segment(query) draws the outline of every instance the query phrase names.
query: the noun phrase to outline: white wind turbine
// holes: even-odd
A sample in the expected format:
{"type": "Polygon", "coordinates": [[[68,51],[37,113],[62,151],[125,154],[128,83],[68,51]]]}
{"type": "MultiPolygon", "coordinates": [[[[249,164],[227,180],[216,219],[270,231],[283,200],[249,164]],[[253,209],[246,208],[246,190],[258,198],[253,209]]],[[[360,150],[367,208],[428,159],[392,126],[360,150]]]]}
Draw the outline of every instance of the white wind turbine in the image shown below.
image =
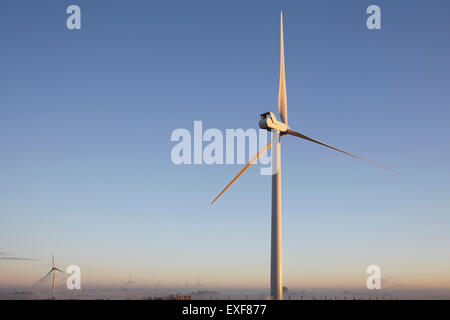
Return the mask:
{"type": "Polygon", "coordinates": [[[55,280],[56,275],[56,271],[58,271],[62,273],[64,273],[65,272],[59,269],[60,268],[55,267],[54,258],[54,254],[52,254],[52,267],[50,271],[42,278],[40,279],[42,280],[46,278],[53,272],[52,289],[52,299],[54,298],[55,280]]]}
{"type": "Polygon", "coordinates": [[[278,102],[278,110],[281,120],[279,122],[271,111],[261,115],[261,119],[259,123],[260,128],[268,130],[273,132],[273,141],[255,155],[250,161],[220,193],[211,203],[211,205],[265,152],[274,144],[274,149],[272,153],[273,164],[272,165],[272,207],[271,230],[271,278],[270,276],[271,287],[270,291],[272,299],[282,300],[282,255],[281,220],[281,148],[280,141],[282,136],[287,135],[292,135],[321,145],[335,150],[387,169],[396,172],[396,171],[382,165],[363,158],[332,146],[309,137],[293,130],[287,125],[287,105],[284,54],[283,25],[282,13],[281,11],[280,54],[280,76],[278,102]]]}

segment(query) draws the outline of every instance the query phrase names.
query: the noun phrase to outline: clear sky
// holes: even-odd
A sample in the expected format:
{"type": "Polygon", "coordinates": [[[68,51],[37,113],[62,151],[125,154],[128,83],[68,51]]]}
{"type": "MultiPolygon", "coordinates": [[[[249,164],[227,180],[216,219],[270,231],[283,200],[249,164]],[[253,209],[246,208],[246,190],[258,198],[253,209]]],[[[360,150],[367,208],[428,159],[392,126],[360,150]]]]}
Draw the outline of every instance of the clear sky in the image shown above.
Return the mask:
{"type": "Polygon", "coordinates": [[[125,284],[130,274],[138,285],[184,286],[185,280],[194,283],[199,277],[204,285],[230,287],[268,287],[270,260],[270,205],[271,177],[259,175],[258,167],[252,168],[210,208],[209,203],[243,165],[174,165],[170,159],[172,131],[178,127],[192,130],[194,120],[202,120],[204,128],[258,128],[259,113],[276,110],[279,72],[279,14],[284,11],[286,73],[289,123],[293,129],[401,171],[400,176],[298,138],[283,138],[283,249],[284,283],[290,287],[365,287],[367,265],[379,265],[387,286],[408,287],[450,287],[450,75],[449,1],[98,1],[5,1],[0,4],[0,286],[30,285],[49,270],[51,252],[55,253],[57,266],[80,265],[83,284],[125,284]],[[366,28],[366,7],[377,3],[382,9],[382,30],[371,31],[366,28]],[[66,27],[66,7],[72,3],[81,6],[82,30],[69,31],[66,27]],[[16,256],[32,260],[5,259],[16,256]]]}

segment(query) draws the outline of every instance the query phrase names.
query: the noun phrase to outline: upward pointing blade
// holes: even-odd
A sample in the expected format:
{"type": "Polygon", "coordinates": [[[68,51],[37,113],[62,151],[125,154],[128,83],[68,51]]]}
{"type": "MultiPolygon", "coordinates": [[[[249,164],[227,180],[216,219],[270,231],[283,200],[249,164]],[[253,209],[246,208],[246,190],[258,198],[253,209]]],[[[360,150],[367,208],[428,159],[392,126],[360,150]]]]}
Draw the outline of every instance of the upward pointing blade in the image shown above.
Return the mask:
{"type": "Polygon", "coordinates": [[[378,166],[396,173],[398,173],[397,171],[378,163],[366,159],[354,154],[345,151],[327,144],[309,137],[300,133],[290,129],[288,129],[286,133],[306,140],[307,140],[327,147],[332,149],[346,154],[359,159],[367,162],[374,165],[378,166]]]}
{"type": "Polygon", "coordinates": [[[267,146],[256,154],[249,162],[235,177],[219,194],[210,204],[211,205],[231,186],[253,163],[265,152],[271,147],[272,143],[271,141],[267,146]]]}
{"type": "Polygon", "coordinates": [[[54,254],[52,254],[52,263],[53,267],[55,267],[54,260],[54,254]]]}
{"type": "Polygon", "coordinates": [[[280,36],[280,77],[279,88],[278,105],[278,109],[281,121],[287,124],[287,103],[286,86],[285,73],[284,50],[283,24],[282,11],[281,14],[281,20],[280,29],[281,27],[280,36]]]}

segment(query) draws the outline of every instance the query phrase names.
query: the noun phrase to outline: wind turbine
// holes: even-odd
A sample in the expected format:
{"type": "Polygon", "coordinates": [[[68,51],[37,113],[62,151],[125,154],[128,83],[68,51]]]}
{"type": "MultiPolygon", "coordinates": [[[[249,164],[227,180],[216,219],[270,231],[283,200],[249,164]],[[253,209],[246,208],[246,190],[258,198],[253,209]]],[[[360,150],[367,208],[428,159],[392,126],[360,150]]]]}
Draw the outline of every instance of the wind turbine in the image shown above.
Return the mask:
{"type": "Polygon", "coordinates": [[[309,137],[293,130],[288,126],[287,115],[287,103],[284,56],[283,20],[281,11],[280,32],[280,74],[278,104],[278,112],[282,121],[278,121],[273,113],[269,112],[262,114],[259,123],[260,128],[273,132],[273,136],[272,141],[255,155],[249,162],[230,182],[211,203],[211,205],[265,152],[274,144],[274,149],[272,153],[273,164],[272,165],[272,201],[271,234],[271,275],[270,277],[271,287],[270,291],[272,299],[282,300],[283,296],[282,289],[282,249],[281,226],[281,136],[290,135],[298,137],[308,141],[313,142],[370,163],[387,169],[395,172],[396,171],[382,165],[345,151],[309,137]]]}
{"type": "Polygon", "coordinates": [[[196,287],[203,287],[203,286],[200,281],[200,278],[198,278],[197,282],[193,285],[196,287]]]}
{"type": "Polygon", "coordinates": [[[134,280],[133,282],[130,275],[129,278],[128,282],[123,285],[123,289],[127,289],[133,287],[135,284],[134,280]]]}
{"type": "Polygon", "coordinates": [[[42,278],[40,279],[43,280],[46,278],[53,272],[52,289],[52,299],[54,298],[55,280],[56,275],[56,271],[58,271],[62,273],[64,273],[65,272],[59,269],[60,268],[55,267],[54,258],[54,254],[52,254],[52,267],[50,271],[42,278]]]}

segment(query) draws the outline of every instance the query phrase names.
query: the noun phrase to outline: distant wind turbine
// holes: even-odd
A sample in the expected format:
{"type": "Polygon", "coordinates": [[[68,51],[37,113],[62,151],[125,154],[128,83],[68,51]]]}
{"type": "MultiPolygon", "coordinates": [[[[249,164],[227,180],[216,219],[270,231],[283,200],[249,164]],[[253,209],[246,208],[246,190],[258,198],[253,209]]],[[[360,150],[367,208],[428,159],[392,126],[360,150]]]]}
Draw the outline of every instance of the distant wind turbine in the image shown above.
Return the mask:
{"type": "Polygon", "coordinates": [[[203,285],[202,285],[199,277],[197,281],[194,285],[196,287],[203,287],[203,285]]]}
{"type": "Polygon", "coordinates": [[[123,285],[123,288],[129,288],[135,285],[135,284],[134,280],[133,282],[130,275],[129,278],[128,282],[123,285]]]}
{"type": "Polygon", "coordinates": [[[282,14],[281,12],[280,33],[280,76],[278,100],[278,112],[282,121],[278,121],[272,112],[261,114],[261,119],[259,123],[260,128],[274,132],[273,141],[255,155],[250,161],[231,181],[218,195],[211,203],[211,205],[265,152],[272,146],[272,142],[274,142],[274,149],[271,156],[274,160],[274,168],[272,178],[272,200],[271,241],[271,278],[270,276],[271,288],[270,290],[272,299],[282,300],[283,296],[282,287],[282,258],[281,225],[281,148],[280,141],[282,136],[287,135],[291,135],[332,149],[386,169],[397,172],[385,166],[371,161],[311,138],[290,128],[287,123],[287,102],[285,72],[284,54],[283,23],[282,14]]]}
{"type": "Polygon", "coordinates": [[[43,280],[46,278],[53,272],[52,289],[52,299],[54,298],[55,280],[56,275],[56,271],[58,271],[62,273],[64,273],[65,272],[59,269],[60,268],[55,267],[54,258],[54,254],[52,254],[52,267],[50,271],[42,278],[39,280],[43,280]]]}
{"type": "Polygon", "coordinates": [[[155,286],[155,290],[153,291],[155,291],[155,295],[157,296],[159,287],[160,285],[160,280],[158,280],[155,286]]]}

